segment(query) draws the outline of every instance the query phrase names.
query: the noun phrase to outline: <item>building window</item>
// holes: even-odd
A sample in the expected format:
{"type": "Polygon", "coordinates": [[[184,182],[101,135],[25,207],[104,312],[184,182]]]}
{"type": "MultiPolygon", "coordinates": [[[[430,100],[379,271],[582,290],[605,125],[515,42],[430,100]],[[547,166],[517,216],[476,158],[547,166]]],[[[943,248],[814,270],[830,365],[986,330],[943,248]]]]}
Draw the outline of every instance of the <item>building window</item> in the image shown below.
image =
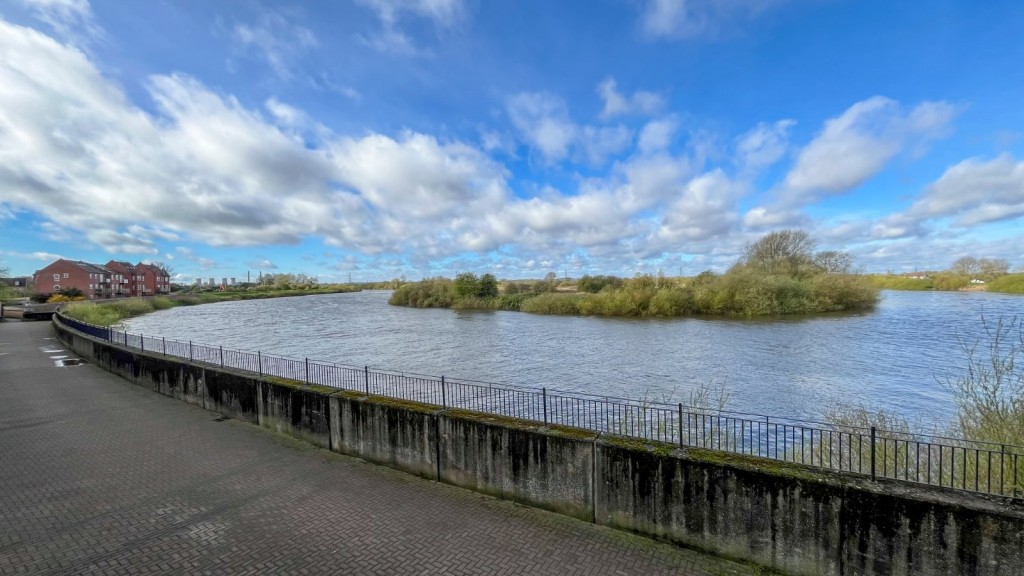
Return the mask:
{"type": "Polygon", "coordinates": [[[54,281],[59,281],[60,279],[60,275],[58,274],[53,274],[53,277],[54,281]]]}
{"type": "Polygon", "coordinates": [[[52,291],[55,292],[59,292],[61,291],[61,287],[59,284],[55,284],[52,291]]]}
{"type": "Polygon", "coordinates": [[[69,277],[69,273],[66,272],[62,274],[64,279],[68,279],[69,277]]]}

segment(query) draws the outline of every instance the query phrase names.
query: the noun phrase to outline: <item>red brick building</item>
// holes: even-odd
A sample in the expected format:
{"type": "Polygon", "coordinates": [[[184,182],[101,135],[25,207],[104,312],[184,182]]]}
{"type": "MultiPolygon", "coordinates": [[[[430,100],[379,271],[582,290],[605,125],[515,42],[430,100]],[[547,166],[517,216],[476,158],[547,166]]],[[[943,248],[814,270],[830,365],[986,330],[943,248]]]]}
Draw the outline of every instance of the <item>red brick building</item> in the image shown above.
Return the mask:
{"type": "Polygon", "coordinates": [[[86,262],[60,259],[35,273],[34,277],[35,289],[40,292],[58,293],[73,288],[79,289],[87,299],[93,299],[135,296],[150,296],[170,293],[170,281],[169,274],[159,266],[140,263],[136,265],[119,261],[111,261],[106,266],[86,262]]]}

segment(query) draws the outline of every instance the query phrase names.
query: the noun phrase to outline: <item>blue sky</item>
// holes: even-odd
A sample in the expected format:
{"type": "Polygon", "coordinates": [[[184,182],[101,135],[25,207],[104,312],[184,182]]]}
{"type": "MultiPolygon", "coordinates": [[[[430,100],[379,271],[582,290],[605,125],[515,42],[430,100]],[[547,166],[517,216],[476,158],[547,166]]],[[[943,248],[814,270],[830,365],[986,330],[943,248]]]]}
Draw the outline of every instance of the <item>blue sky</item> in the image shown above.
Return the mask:
{"type": "Polygon", "coordinates": [[[165,262],[184,283],[195,277],[244,277],[247,271],[306,273],[325,281],[415,278],[471,270],[511,278],[541,277],[549,271],[570,274],[696,273],[731,266],[745,245],[771,229],[798,227],[808,230],[823,248],[849,250],[865,271],[942,269],[961,256],[1006,258],[1014,268],[1024,267],[1024,82],[1023,3],[934,0],[925,4],[842,0],[600,0],[591,1],[367,0],[310,3],[263,1],[130,3],[100,0],[0,0],[0,261],[15,274],[29,274],[57,256],[103,262],[112,258],[165,262]]]}

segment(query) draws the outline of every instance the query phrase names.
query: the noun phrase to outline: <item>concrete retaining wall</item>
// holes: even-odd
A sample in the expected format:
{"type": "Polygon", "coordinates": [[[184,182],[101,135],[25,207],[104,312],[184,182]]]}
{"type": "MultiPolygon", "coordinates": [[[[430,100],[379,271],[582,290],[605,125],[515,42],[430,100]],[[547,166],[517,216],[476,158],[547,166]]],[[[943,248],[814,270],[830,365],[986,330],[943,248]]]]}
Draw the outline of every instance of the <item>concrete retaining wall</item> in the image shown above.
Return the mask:
{"type": "Polygon", "coordinates": [[[499,497],[525,503],[589,521],[593,520],[593,486],[594,444],[597,434],[576,429],[551,429],[535,423],[453,410],[438,415],[438,426],[440,434],[440,480],[449,483],[499,497]]]}
{"type": "Polygon", "coordinates": [[[341,453],[358,457],[427,478],[438,479],[437,450],[438,445],[436,407],[404,402],[380,397],[369,397],[353,392],[339,392],[330,397],[331,422],[336,425],[331,429],[332,449],[341,453]]]}
{"type": "Polygon", "coordinates": [[[770,460],[606,437],[585,430],[545,427],[540,424],[343,391],[272,378],[130,350],[70,330],[55,321],[58,337],[78,354],[132,382],[158,392],[337,451],[422,476],[614,527],[657,537],[792,574],[809,575],[975,575],[1024,576],[1024,503],[977,496],[964,493],[868,479],[770,460]]]}

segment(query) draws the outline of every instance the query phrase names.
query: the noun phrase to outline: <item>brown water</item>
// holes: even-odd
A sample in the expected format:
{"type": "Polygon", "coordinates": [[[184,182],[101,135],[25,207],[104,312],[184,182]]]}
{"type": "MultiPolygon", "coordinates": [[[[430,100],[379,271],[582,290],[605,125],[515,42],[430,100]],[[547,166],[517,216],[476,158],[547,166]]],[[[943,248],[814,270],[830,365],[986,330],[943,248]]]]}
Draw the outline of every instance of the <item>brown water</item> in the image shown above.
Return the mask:
{"type": "Polygon", "coordinates": [[[412,309],[387,305],[388,291],[230,302],[172,309],[129,320],[129,331],[256,351],[425,374],[667,402],[688,401],[690,392],[703,384],[724,385],[731,393],[729,409],[817,420],[828,403],[863,403],[896,411],[925,424],[948,421],[955,408],[942,383],[963,373],[964,359],[956,338],[974,339],[982,334],[981,314],[991,319],[1024,313],[1023,297],[973,292],[884,292],[880,307],[871,313],[763,320],[695,318],[661,320],[547,316],[510,312],[463,312],[440,309],[412,309]]]}

